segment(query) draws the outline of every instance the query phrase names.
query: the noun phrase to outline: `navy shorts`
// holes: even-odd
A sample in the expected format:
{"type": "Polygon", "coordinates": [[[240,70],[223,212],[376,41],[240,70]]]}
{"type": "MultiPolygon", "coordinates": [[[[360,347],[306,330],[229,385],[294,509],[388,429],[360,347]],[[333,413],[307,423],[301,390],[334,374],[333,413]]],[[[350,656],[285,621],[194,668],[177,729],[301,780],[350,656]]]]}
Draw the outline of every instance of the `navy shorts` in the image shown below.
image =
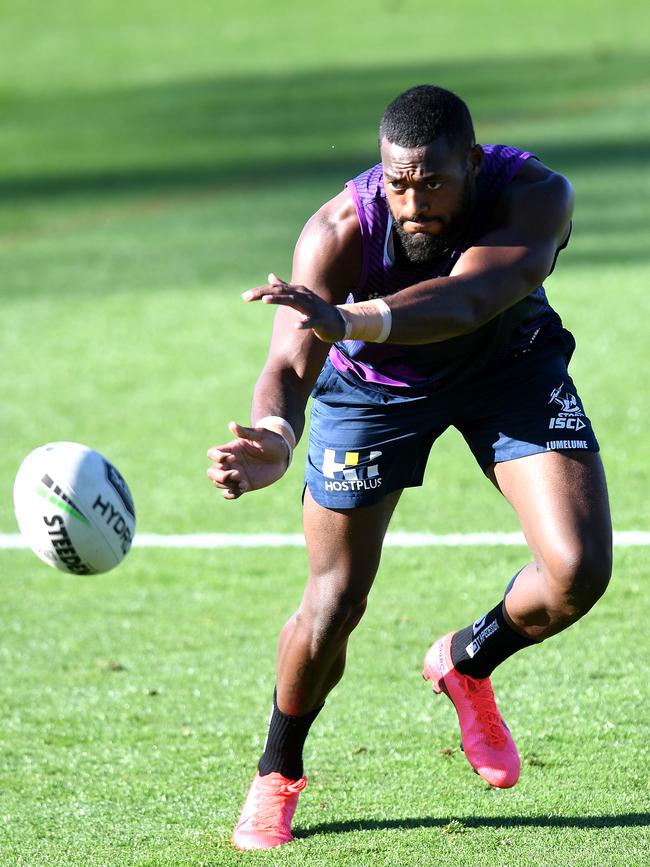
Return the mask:
{"type": "Polygon", "coordinates": [[[437,438],[451,425],[459,429],[484,473],[492,464],[548,451],[580,450],[598,452],[599,446],[567,368],[570,351],[542,349],[475,377],[469,382],[433,392],[404,395],[377,390],[343,376],[327,361],[314,390],[305,482],[316,502],[328,508],[345,509],[372,505],[394,490],[421,485],[430,449],[437,438]]]}

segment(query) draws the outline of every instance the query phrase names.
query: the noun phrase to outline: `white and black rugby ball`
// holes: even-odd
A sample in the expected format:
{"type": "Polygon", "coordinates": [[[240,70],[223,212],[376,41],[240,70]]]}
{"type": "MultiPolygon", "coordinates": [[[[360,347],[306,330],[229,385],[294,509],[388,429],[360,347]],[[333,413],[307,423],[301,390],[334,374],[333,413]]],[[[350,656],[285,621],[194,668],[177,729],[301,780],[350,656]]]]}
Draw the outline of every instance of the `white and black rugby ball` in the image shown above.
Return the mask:
{"type": "Polygon", "coordinates": [[[122,561],[130,549],[135,532],[135,511],[132,497],[127,484],[116,468],[98,452],[86,446],[71,442],[53,442],[37,448],[26,457],[19,468],[14,486],[14,508],[20,531],[29,546],[40,559],[61,571],[81,575],[107,572],[122,561]]]}

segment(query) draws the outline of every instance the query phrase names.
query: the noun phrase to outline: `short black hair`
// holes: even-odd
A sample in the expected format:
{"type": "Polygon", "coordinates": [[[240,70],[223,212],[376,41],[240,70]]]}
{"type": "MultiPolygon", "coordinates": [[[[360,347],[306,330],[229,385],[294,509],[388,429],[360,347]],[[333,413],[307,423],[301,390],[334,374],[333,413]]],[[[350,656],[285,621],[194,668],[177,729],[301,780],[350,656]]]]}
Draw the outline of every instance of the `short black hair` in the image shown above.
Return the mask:
{"type": "Polygon", "coordinates": [[[426,84],[416,86],[399,95],[387,108],[381,120],[379,131],[380,145],[383,138],[394,144],[408,148],[427,146],[439,137],[444,137],[452,148],[468,150],[476,143],[472,119],[465,102],[452,92],[440,87],[426,84]]]}

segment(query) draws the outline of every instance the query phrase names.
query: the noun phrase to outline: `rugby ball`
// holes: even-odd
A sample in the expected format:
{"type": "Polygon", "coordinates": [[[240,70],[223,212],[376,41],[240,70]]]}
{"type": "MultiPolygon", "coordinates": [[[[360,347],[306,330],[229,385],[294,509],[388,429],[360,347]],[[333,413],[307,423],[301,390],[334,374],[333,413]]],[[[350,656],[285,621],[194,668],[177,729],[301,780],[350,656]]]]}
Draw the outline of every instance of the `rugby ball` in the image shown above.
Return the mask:
{"type": "Polygon", "coordinates": [[[24,459],[17,473],[13,492],[15,513],[21,533],[28,545],[40,559],[49,565],[65,572],[81,575],[107,572],[119,564],[130,550],[135,531],[135,511],[128,485],[113,464],[96,451],[84,445],[71,442],[53,442],[37,448],[24,459]]]}

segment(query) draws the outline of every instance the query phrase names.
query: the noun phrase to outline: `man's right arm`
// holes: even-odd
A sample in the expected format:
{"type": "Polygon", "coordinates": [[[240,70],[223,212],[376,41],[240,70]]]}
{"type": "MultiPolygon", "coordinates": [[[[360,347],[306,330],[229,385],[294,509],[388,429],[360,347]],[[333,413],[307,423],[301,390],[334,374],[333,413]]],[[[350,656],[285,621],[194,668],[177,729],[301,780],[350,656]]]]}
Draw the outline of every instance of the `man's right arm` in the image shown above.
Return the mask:
{"type": "MultiPolygon", "coordinates": [[[[280,417],[291,425],[297,442],[304,429],[306,404],[329,349],[311,330],[298,329],[301,315],[289,307],[279,307],[276,313],[268,356],[255,387],[251,415],[252,427],[243,427],[234,423],[229,426],[236,439],[221,446],[215,446],[207,452],[213,463],[207,474],[227,499],[235,499],[246,491],[268,486],[283,475],[288,465],[286,444],[279,434],[264,428],[265,419],[280,417]]],[[[307,223],[296,245],[291,279],[293,283],[310,286],[313,292],[332,304],[343,303],[358,280],[362,261],[361,235],[353,202],[349,193],[345,190],[319,210],[307,223]]]]}
{"type": "MultiPolygon", "coordinates": [[[[269,354],[256,386],[253,400],[252,421],[271,415],[281,416],[289,421],[299,439],[304,427],[304,413],[307,400],[325,360],[329,348],[310,331],[296,329],[302,317],[293,308],[278,308],[275,318],[269,354]]],[[[345,191],[318,211],[307,223],[297,243],[294,255],[291,282],[310,286],[313,292],[332,304],[343,303],[358,280],[361,263],[361,237],[355,210],[349,193],[345,191]]]]}

